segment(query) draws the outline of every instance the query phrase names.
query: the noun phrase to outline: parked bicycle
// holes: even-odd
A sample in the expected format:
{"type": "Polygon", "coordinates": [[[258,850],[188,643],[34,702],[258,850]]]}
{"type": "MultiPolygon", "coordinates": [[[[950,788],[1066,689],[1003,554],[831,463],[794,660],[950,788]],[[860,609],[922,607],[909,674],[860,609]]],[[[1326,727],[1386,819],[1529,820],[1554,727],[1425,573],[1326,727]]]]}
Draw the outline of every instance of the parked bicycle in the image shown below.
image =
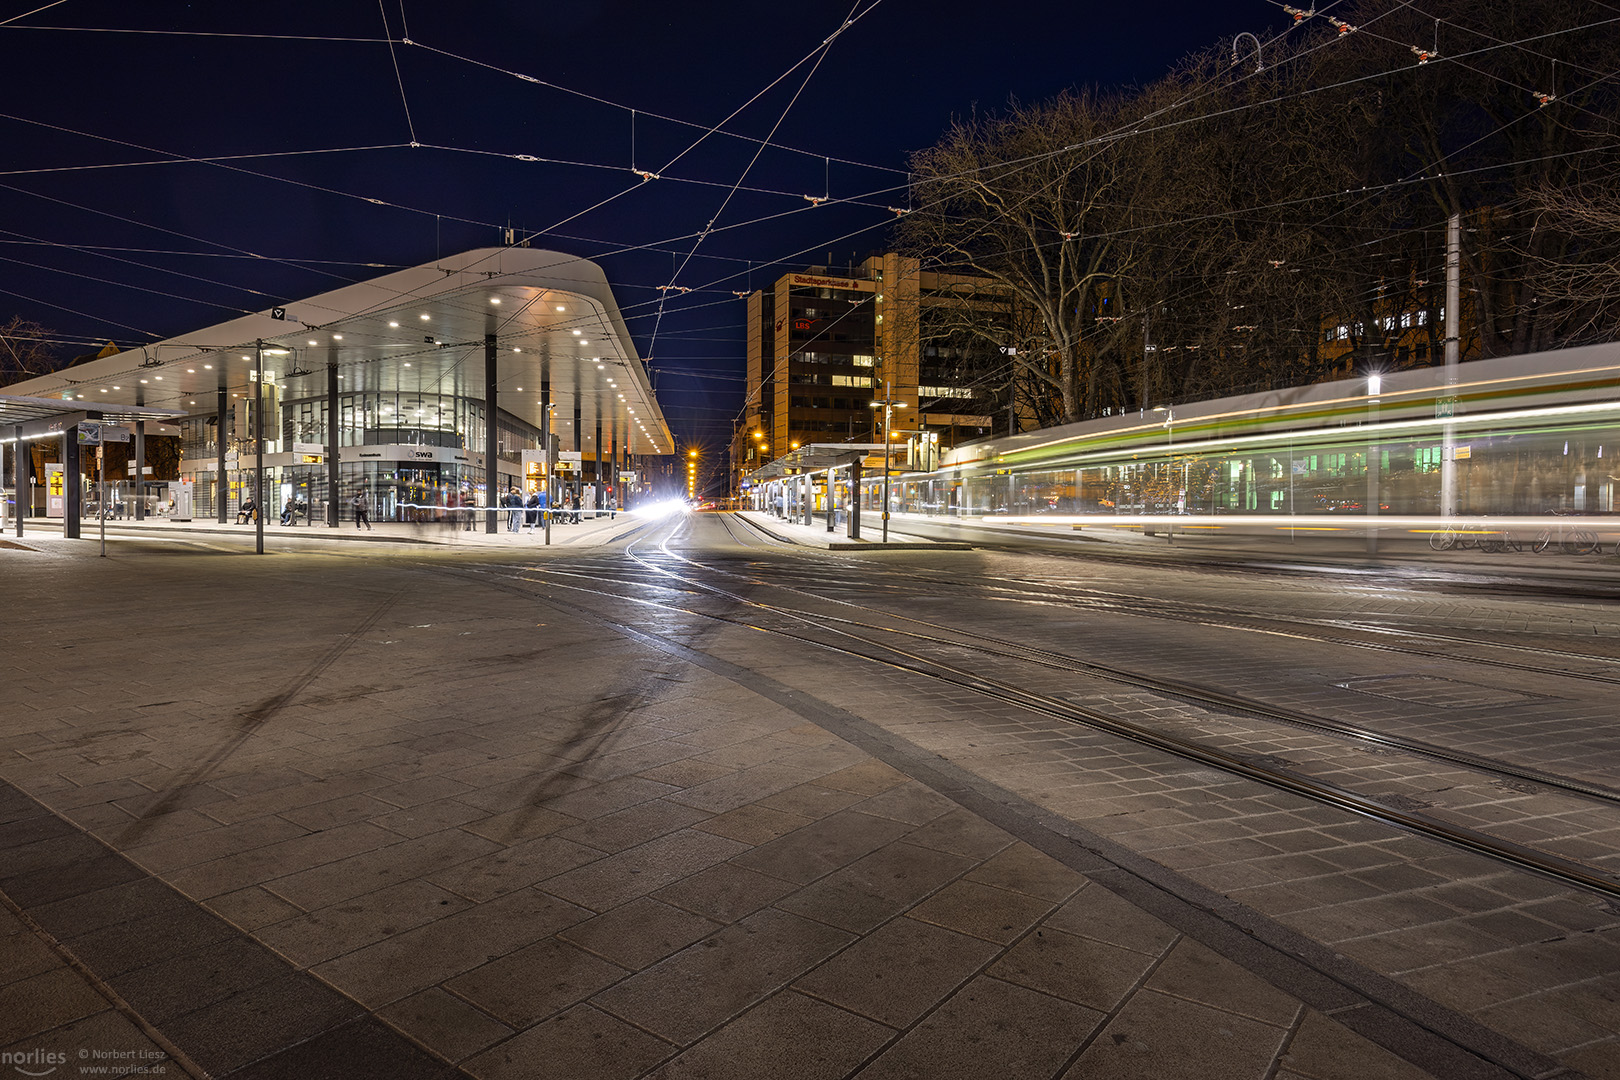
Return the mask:
{"type": "MultiPolygon", "coordinates": [[[[1531,551],[1537,554],[1552,552],[1573,555],[1603,554],[1603,545],[1596,533],[1589,529],[1559,525],[1541,529],[1532,540],[1524,541],[1507,529],[1457,525],[1448,525],[1429,533],[1429,545],[1436,551],[1476,549],[1486,553],[1523,552],[1527,542],[1531,551]]],[[[1616,545],[1616,553],[1620,555],[1620,544],[1616,545]]]]}
{"type": "Polygon", "coordinates": [[[1601,541],[1591,530],[1580,528],[1566,529],[1560,526],[1555,529],[1551,528],[1542,529],[1532,543],[1532,551],[1541,554],[1553,549],[1565,554],[1578,555],[1601,553],[1602,548],[1601,541]]]}

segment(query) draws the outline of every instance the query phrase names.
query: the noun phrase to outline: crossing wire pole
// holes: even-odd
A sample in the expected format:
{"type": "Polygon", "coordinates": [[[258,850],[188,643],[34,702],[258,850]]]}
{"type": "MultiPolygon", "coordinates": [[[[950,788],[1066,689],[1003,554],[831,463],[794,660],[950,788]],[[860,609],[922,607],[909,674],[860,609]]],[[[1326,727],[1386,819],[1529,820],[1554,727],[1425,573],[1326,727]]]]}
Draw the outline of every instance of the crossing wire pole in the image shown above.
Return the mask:
{"type": "Polygon", "coordinates": [[[1447,221],[1447,269],[1445,318],[1444,365],[1445,396],[1440,407],[1448,421],[1442,428],[1441,480],[1442,491],[1440,513],[1444,518],[1456,515],[1456,437],[1454,423],[1450,421],[1455,417],[1460,337],[1460,214],[1454,212],[1447,221]]]}
{"type": "Polygon", "coordinates": [[[264,341],[256,338],[255,353],[253,420],[255,447],[255,478],[254,487],[256,554],[264,554],[263,461],[264,448],[263,427],[263,371],[264,341]]]}
{"type": "Polygon", "coordinates": [[[98,480],[98,515],[100,519],[100,557],[106,557],[105,531],[106,513],[106,493],[104,441],[98,443],[97,450],[98,480]]]}

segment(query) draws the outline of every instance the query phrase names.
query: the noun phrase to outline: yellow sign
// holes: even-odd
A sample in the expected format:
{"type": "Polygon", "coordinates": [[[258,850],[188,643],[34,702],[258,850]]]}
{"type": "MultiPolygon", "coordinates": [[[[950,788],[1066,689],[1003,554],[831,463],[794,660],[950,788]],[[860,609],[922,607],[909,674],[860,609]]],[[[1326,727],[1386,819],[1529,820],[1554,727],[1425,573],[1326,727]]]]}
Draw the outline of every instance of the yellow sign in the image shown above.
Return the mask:
{"type": "Polygon", "coordinates": [[[1471,445],[1455,446],[1454,453],[1454,460],[1463,460],[1471,458],[1471,445]]]}

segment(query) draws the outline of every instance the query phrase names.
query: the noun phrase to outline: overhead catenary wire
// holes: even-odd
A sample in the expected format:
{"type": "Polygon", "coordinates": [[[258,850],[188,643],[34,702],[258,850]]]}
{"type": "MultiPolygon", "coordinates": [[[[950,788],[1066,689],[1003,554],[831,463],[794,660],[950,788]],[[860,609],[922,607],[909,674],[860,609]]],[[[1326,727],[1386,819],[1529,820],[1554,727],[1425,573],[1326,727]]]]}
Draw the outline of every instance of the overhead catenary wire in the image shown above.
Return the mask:
{"type": "MultiPolygon", "coordinates": [[[[619,251],[623,252],[648,249],[651,245],[624,245],[610,246],[611,250],[619,251]]],[[[804,250],[813,250],[821,245],[824,241],[818,241],[807,246],[804,250]]],[[[782,215],[771,215],[770,217],[762,218],[756,220],[763,221],[771,220],[782,215]]],[[[871,231],[868,229],[863,229],[845,235],[858,235],[862,232],[871,231]]],[[[744,227],[751,223],[739,223],[739,227],[744,227]]],[[[208,241],[201,241],[199,238],[199,242],[208,243],[208,241]]],[[[723,282],[728,279],[718,279],[723,282]]],[[[235,256],[239,258],[248,256],[235,256]]],[[[687,234],[689,238],[693,234],[687,234]]],[[[367,200],[371,202],[376,200],[367,200]]],[[[228,255],[224,257],[232,257],[228,255]]]]}
{"type": "Polygon", "coordinates": [[[410,146],[419,146],[401,71],[393,38],[388,26],[388,18],[383,0],[378,0],[379,13],[382,19],[390,56],[398,85],[403,110],[410,136],[410,146]]]}
{"type": "MultiPolygon", "coordinates": [[[[840,26],[823,43],[814,63],[768,133],[766,142],[775,135],[819,69],[834,41],[853,25],[860,4],[858,0],[840,26]]],[[[671,276],[670,284],[674,285],[697,249],[708,235],[766,148],[763,142],[758,148],[703,229],[694,241],[691,249],[671,276]]],[[[654,351],[664,309],[664,299],[659,300],[659,311],[648,346],[649,354],[654,351]]],[[[882,0],[872,0],[868,12],[882,0]]],[[[740,109],[731,114],[736,116],[740,109]]]]}

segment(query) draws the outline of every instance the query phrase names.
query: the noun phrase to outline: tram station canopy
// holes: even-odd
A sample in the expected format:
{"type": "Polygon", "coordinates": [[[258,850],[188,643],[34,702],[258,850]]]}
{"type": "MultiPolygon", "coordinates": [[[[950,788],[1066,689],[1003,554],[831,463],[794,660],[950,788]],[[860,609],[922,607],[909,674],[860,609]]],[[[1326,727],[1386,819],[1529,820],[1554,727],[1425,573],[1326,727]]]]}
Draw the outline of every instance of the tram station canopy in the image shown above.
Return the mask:
{"type": "Polygon", "coordinates": [[[483,399],[487,335],[496,337],[498,407],[539,428],[542,417],[542,384],[549,382],[555,430],[567,450],[576,407],[587,432],[600,419],[603,429],[622,432],[627,452],[638,455],[670,454],[672,436],[601,268],[584,259],[543,249],[504,247],[475,249],[148,345],[82,363],[8,387],[8,393],[65,402],[114,420],[123,409],[146,407],[170,416],[212,413],[220,390],[251,396],[256,342],[264,342],[266,379],[277,384],[283,400],[325,395],[329,366],[335,366],[342,392],[403,391],[483,399]]]}
{"type": "Polygon", "coordinates": [[[761,482],[796,473],[821,471],[830,468],[843,467],[866,460],[872,455],[878,455],[880,461],[884,446],[880,443],[819,443],[801,446],[751,472],[750,479],[761,482]]]}
{"type": "MultiPolygon", "coordinates": [[[[30,435],[52,430],[60,430],[88,417],[89,410],[76,400],[0,394],[0,434],[0,442],[8,441],[9,429],[20,425],[30,435]]],[[[93,410],[101,420],[114,423],[170,420],[182,415],[176,411],[135,406],[111,405],[93,410]]]]}

